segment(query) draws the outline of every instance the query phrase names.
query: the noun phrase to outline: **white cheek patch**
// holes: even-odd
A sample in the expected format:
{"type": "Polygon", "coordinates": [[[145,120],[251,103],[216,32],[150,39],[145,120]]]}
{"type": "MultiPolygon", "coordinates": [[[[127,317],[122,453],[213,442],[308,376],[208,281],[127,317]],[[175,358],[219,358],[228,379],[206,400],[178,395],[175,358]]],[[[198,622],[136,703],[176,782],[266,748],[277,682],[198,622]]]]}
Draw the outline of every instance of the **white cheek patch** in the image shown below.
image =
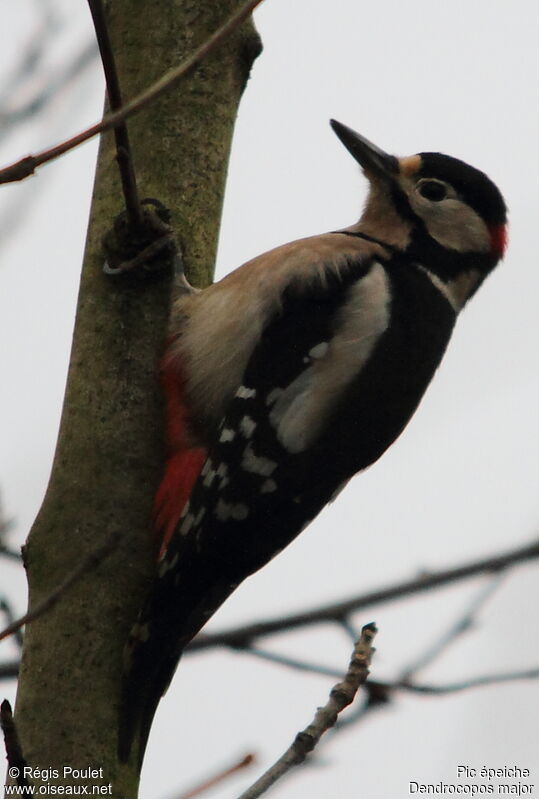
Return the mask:
{"type": "Polygon", "coordinates": [[[445,248],[459,252],[488,252],[491,248],[491,237],[487,226],[478,213],[457,197],[452,197],[437,203],[429,203],[416,197],[413,193],[409,197],[412,208],[423,221],[429,235],[445,248]]]}

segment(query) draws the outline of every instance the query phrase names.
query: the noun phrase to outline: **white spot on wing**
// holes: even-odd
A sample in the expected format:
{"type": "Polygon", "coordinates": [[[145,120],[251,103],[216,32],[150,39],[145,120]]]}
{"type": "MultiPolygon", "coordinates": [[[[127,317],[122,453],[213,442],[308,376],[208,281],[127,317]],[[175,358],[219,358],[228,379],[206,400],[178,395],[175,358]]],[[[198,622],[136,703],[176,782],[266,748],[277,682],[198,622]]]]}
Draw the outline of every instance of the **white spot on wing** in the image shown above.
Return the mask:
{"type": "Polygon", "coordinates": [[[220,479],[220,489],[223,489],[229,483],[228,472],[228,466],[224,463],[220,463],[218,468],[216,472],[216,476],[220,479]]]}
{"type": "Polygon", "coordinates": [[[209,468],[206,472],[205,477],[204,475],[203,485],[207,487],[210,487],[215,477],[216,473],[216,472],[213,468],[209,468]]]}
{"type": "Polygon", "coordinates": [[[303,362],[306,363],[323,358],[327,351],[329,346],[328,342],[321,342],[316,345],[312,347],[307,356],[303,358],[303,362]]]}
{"type": "Polygon", "coordinates": [[[220,498],[215,509],[214,514],[220,521],[227,521],[230,519],[241,521],[245,520],[249,514],[249,510],[248,506],[242,503],[227,503],[221,498],[220,498]]]}
{"type": "Polygon", "coordinates": [[[187,535],[193,527],[194,519],[194,514],[190,512],[185,516],[180,529],[181,535],[187,535]]]}
{"type": "Polygon", "coordinates": [[[158,573],[158,577],[160,578],[164,577],[167,572],[173,569],[176,565],[178,561],[178,553],[176,552],[172,558],[163,557],[159,565],[158,573]]]}
{"type": "Polygon", "coordinates": [[[323,357],[327,353],[329,346],[328,342],[321,342],[314,346],[309,352],[309,356],[313,359],[319,359],[323,357]]]}
{"type": "Polygon", "coordinates": [[[245,416],[241,419],[239,427],[245,438],[250,438],[256,428],[256,423],[250,416],[245,416]]]}
{"type": "Polygon", "coordinates": [[[206,512],[206,508],[205,507],[201,507],[199,511],[194,520],[194,527],[198,527],[200,524],[206,512]]]}
{"type": "Polygon", "coordinates": [[[236,393],[236,397],[243,399],[248,399],[256,397],[256,389],[247,387],[242,385],[239,388],[236,393]]]}
{"type": "Polygon", "coordinates": [[[223,428],[221,432],[219,441],[223,443],[229,442],[234,439],[236,434],[234,430],[229,428],[223,428]]]}
{"type": "Polygon", "coordinates": [[[256,455],[253,450],[252,445],[248,444],[244,451],[241,466],[245,471],[267,477],[271,476],[271,475],[277,466],[276,462],[265,457],[256,455]]]}
{"type": "Polygon", "coordinates": [[[211,459],[207,458],[205,462],[201,471],[201,476],[204,476],[208,474],[209,470],[211,470],[213,465],[211,459]]]}

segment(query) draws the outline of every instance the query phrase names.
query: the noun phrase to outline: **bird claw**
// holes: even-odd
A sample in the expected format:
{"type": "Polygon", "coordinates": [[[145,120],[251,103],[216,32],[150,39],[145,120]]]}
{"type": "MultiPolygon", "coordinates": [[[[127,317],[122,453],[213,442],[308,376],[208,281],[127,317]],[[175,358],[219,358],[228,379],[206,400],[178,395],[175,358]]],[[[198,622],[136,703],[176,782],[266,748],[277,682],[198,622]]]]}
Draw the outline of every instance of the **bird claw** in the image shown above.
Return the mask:
{"type": "Polygon", "coordinates": [[[170,223],[170,213],[166,207],[156,199],[148,198],[141,202],[143,219],[143,225],[135,231],[130,224],[125,211],[115,218],[113,228],[103,236],[103,247],[107,256],[103,266],[104,274],[115,277],[126,274],[141,276],[160,273],[171,269],[183,271],[183,267],[180,247],[170,223]]]}

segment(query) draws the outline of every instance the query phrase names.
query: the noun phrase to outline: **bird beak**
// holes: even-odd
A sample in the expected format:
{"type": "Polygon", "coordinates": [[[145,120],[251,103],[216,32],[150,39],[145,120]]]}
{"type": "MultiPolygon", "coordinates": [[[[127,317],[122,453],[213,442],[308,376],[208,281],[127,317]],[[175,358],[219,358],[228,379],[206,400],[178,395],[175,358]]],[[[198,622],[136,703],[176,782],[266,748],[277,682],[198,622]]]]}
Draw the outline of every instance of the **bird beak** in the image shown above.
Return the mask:
{"type": "Polygon", "coordinates": [[[378,176],[382,177],[391,178],[398,174],[399,170],[399,163],[397,158],[386,153],[368,140],[350,128],[335,120],[330,120],[331,127],[344,145],[366,173],[373,173],[378,176]]]}

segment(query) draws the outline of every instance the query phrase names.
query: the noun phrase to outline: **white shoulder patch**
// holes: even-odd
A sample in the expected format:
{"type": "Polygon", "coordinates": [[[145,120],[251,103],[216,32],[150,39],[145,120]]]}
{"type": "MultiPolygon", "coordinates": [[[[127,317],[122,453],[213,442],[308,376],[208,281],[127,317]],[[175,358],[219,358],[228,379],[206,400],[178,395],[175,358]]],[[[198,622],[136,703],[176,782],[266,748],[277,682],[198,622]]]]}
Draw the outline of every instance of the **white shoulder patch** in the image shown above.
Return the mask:
{"type": "Polygon", "coordinates": [[[329,342],[322,342],[311,349],[309,362],[304,371],[275,397],[270,419],[283,446],[291,453],[298,453],[307,449],[320,431],[331,408],[352,380],[359,374],[371,355],[377,343],[389,325],[391,297],[388,275],[381,263],[375,263],[367,274],[350,288],[337,320],[335,333],[329,342]]]}

